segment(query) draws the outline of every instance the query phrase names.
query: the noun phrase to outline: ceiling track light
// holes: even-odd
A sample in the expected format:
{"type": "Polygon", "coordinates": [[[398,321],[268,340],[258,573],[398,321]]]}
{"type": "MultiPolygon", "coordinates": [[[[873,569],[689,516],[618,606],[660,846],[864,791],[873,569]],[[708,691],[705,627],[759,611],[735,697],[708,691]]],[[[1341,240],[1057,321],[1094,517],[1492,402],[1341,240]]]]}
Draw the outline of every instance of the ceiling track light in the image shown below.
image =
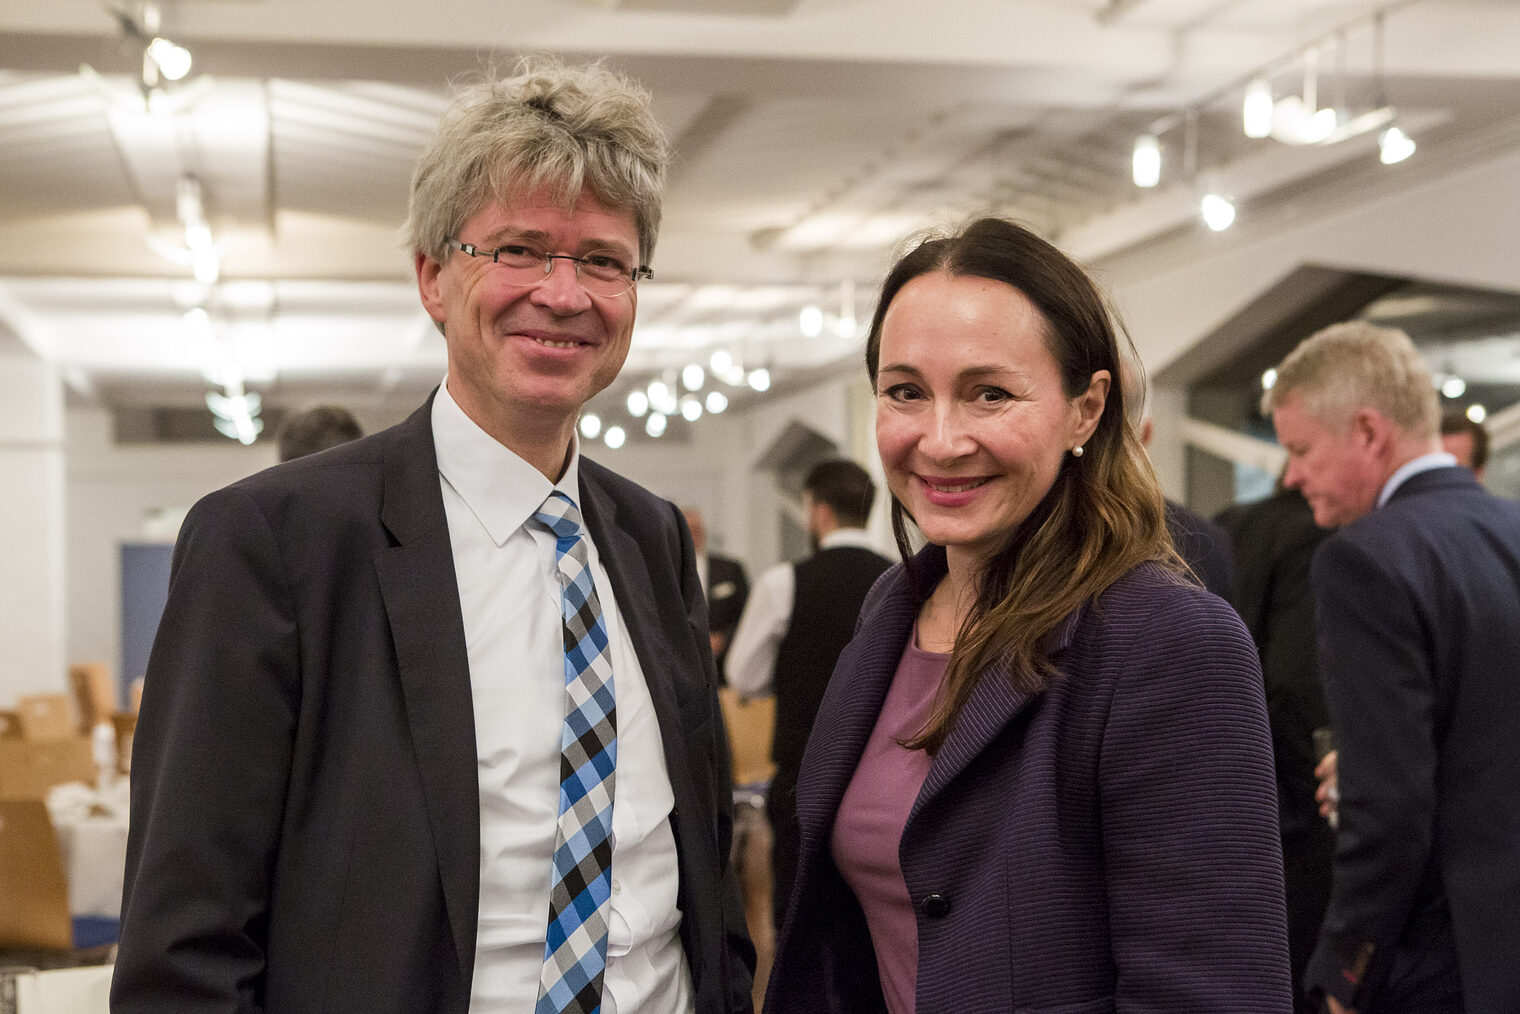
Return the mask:
{"type": "MultiPolygon", "coordinates": [[[[1374,79],[1377,91],[1377,105],[1387,112],[1386,127],[1379,133],[1378,142],[1380,162],[1385,165],[1392,165],[1403,161],[1413,155],[1417,147],[1415,143],[1396,121],[1396,112],[1386,101],[1385,84],[1385,13],[1380,11],[1375,15],[1373,24],[1374,42],[1374,79]]],[[[1384,126],[1380,123],[1368,129],[1384,126]]]]}
{"type": "Polygon", "coordinates": [[[1255,77],[1248,86],[1245,93],[1242,110],[1243,129],[1246,136],[1255,140],[1270,137],[1272,130],[1274,99],[1270,82],[1264,77],[1255,77]]]}
{"type": "Polygon", "coordinates": [[[1158,185],[1160,180],[1162,160],[1159,139],[1155,133],[1146,133],[1138,136],[1135,141],[1132,156],[1132,177],[1135,185],[1142,188],[1152,188],[1158,185]]]}
{"type": "Polygon", "coordinates": [[[1399,125],[1393,123],[1379,135],[1379,150],[1381,164],[1392,165],[1403,161],[1415,153],[1417,145],[1399,125]]]}
{"type": "Polygon", "coordinates": [[[1212,231],[1221,232],[1231,227],[1236,219],[1236,210],[1234,205],[1227,197],[1215,192],[1208,192],[1200,199],[1200,211],[1205,224],[1212,231]]]}

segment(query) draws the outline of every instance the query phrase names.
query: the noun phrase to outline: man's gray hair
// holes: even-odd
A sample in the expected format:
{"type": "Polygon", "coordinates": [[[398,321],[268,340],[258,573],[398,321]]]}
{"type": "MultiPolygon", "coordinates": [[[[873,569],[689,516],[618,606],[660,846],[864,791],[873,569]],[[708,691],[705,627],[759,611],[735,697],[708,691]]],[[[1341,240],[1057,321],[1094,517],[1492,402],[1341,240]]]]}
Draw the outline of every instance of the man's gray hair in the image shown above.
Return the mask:
{"type": "Polygon", "coordinates": [[[1427,365],[1405,332],[1360,321],[1353,321],[1329,326],[1300,343],[1278,366],[1275,384],[1262,395],[1262,414],[1270,415],[1288,395],[1297,391],[1310,415],[1330,424],[1348,420],[1360,407],[1374,408],[1412,438],[1436,437],[1439,421],[1439,400],[1427,365]]]}
{"type": "Polygon", "coordinates": [[[404,240],[416,251],[442,264],[465,221],[492,200],[504,203],[541,187],[549,187],[569,208],[585,189],[610,209],[632,212],[638,233],[640,263],[648,264],[658,235],[669,152],[668,142],[650,107],[650,95],[637,84],[599,64],[573,67],[553,58],[523,58],[512,78],[481,82],[460,92],[445,113],[413,176],[404,240]]]}

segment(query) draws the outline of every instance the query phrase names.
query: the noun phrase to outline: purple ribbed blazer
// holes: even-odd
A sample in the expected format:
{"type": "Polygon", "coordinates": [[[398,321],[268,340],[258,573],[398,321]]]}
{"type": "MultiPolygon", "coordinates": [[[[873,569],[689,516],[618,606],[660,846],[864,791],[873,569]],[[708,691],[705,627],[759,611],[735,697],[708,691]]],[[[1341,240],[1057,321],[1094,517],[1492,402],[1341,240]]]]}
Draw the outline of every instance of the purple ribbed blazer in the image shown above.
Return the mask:
{"type": "MultiPolygon", "coordinates": [[[[1272,750],[1256,651],[1238,618],[1223,601],[1148,563],[1069,616],[1053,634],[1051,660],[1061,673],[1041,695],[1022,696],[997,669],[983,678],[935,759],[906,825],[899,855],[918,917],[918,1012],[1049,1014],[1287,1014],[1291,1006],[1272,750]]],[[[766,1013],[882,1011],[875,956],[859,907],[833,865],[829,845],[834,816],[879,711],[921,602],[900,564],[881,578],[866,602],[857,635],[841,657],[808,745],[797,792],[802,856],[766,999],[766,1013]]],[[[930,546],[915,562],[934,578],[944,570],[943,550],[930,546]]]]}

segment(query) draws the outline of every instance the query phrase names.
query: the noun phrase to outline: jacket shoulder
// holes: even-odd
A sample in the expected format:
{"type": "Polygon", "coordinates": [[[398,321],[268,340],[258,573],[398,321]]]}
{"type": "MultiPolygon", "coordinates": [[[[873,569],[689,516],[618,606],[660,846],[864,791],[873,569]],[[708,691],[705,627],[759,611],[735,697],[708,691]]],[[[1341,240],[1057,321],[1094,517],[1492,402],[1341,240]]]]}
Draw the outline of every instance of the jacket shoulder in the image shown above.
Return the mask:
{"type": "Polygon", "coordinates": [[[1204,643],[1235,642],[1242,648],[1253,644],[1235,610],[1221,598],[1157,563],[1145,563],[1133,569],[1101,593],[1078,621],[1077,639],[1099,649],[1109,645],[1128,654],[1160,653],[1159,657],[1204,643]]]}

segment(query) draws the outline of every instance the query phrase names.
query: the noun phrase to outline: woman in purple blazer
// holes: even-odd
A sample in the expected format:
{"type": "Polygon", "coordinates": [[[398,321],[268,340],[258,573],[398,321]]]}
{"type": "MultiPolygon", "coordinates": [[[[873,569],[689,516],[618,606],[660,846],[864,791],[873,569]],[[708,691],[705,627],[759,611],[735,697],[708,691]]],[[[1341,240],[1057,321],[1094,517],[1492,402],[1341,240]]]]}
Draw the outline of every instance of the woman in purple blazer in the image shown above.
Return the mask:
{"type": "Polygon", "coordinates": [[[797,794],[802,856],[766,1000],[767,1014],[864,1011],[1046,1014],[1288,1012],[1291,1006],[1272,755],[1256,651],[1233,611],[1187,578],[1165,531],[1162,496],[1136,435],[1124,420],[1118,337],[1103,297],[1077,265],[1025,229],[988,218],[951,237],[924,241],[888,275],[871,327],[866,363],[877,395],[877,438],[904,560],[880,580],[865,604],[857,636],[841,657],[808,746],[797,794]],[[928,544],[910,554],[911,524],[928,544]]]}

